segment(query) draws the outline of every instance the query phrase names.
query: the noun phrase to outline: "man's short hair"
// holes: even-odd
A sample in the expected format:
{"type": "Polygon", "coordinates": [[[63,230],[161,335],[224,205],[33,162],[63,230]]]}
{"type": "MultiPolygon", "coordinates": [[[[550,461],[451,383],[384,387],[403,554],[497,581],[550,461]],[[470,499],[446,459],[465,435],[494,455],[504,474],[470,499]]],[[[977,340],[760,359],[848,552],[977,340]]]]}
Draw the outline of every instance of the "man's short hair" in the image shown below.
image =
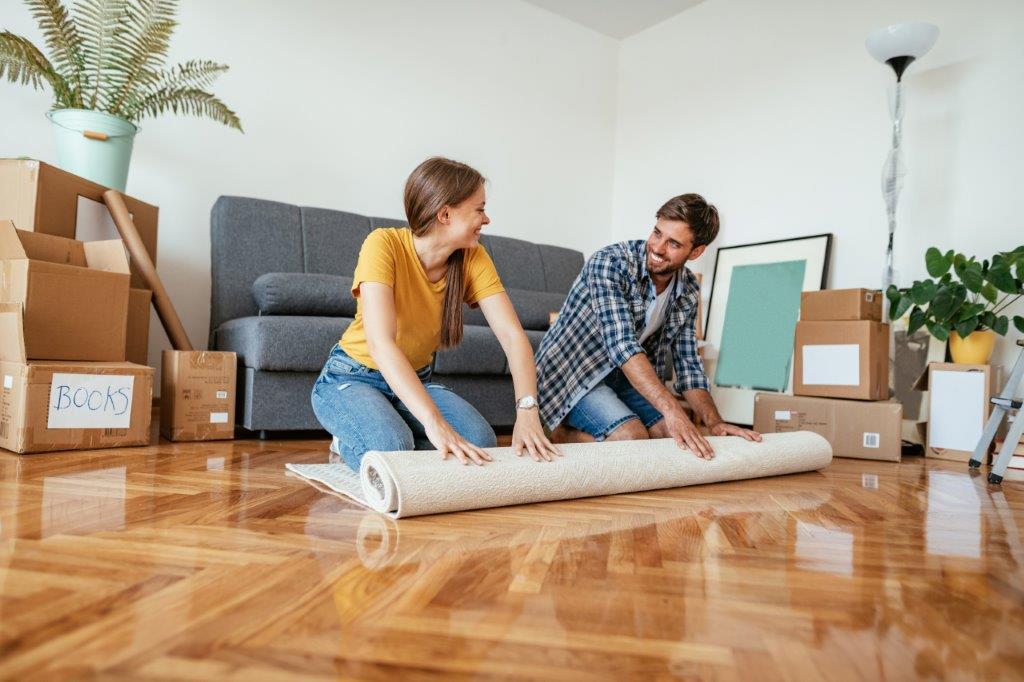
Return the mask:
{"type": "Polygon", "coordinates": [[[719,217],[717,209],[714,205],[710,204],[699,194],[689,193],[670,198],[657,212],[657,218],[686,222],[694,234],[693,247],[710,244],[717,236],[719,229],[719,217]]]}

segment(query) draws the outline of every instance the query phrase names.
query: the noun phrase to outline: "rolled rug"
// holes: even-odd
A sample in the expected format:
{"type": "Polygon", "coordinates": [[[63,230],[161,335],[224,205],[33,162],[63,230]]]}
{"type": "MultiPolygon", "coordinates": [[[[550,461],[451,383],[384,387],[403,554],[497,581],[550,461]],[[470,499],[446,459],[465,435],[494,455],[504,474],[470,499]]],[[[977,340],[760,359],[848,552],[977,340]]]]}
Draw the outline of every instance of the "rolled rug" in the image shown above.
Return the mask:
{"type": "Polygon", "coordinates": [[[482,466],[464,465],[453,458],[442,461],[436,451],[367,452],[358,475],[343,464],[287,464],[285,468],[319,487],[330,489],[376,511],[397,518],[475,509],[626,493],[780,475],[823,469],[832,461],[831,445],[821,436],[811,432],[764,434],[761,444],[734,437],[709,437],[716,458],[705,461],[667,439],[559,445],[564,455],[551,462],[535,462],[527,455],[519,458],[510,447],[486,449],[494,460],[482,466]]]}

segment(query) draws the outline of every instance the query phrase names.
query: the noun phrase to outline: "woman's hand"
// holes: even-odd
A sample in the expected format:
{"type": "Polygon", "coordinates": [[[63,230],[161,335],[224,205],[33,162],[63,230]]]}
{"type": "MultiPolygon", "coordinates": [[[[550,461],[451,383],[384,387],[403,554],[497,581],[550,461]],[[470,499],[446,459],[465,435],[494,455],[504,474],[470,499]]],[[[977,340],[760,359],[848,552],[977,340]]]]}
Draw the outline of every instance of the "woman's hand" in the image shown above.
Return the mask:
{"type": "Polygon", "coordinates": [[[488,453],[467,441],[459,435],[443,417],[438,416],[423,426],[427,437],[430,441],[441,454],[443,460],[453,454],[464,466],[472,462],[481,466],[492,459],[488,453]]]}
{"type": "Polygon", "coordinates": [[[562,456],[561,452],[553,445],[545,435],[539,417],[538,410],[533,409],[519,410],[513,432],[512,441],[512,446],[518,457],[522,456],[525,450],[529,452],[535,461],[552,461],[555,455],[562,456]]]}

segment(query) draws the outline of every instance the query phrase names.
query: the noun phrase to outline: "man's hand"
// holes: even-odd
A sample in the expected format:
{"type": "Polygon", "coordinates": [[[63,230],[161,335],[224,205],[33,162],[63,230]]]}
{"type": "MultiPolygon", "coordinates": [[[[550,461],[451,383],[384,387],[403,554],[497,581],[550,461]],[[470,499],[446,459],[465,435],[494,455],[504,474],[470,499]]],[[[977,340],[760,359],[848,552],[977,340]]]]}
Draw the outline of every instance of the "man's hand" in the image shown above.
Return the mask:
{"type": "Polygon", "coordinates": [[[761,442],[762,438],[761,434],[755,431],[746,429],[735,425],[726,423],[723,421],[715,424],[709,428],[710,434],[714,436],[737,436],[753,442],[761,442]]]}
{"type": "Polygon", "coordinates": [[[673,438],[680,448],[692,450],[699,458],[710,460],[715,456],[712,447],[694,425],[692,421],[683,414],[678,415],[666,415],[664,423],[669,437],[673,438]]]}

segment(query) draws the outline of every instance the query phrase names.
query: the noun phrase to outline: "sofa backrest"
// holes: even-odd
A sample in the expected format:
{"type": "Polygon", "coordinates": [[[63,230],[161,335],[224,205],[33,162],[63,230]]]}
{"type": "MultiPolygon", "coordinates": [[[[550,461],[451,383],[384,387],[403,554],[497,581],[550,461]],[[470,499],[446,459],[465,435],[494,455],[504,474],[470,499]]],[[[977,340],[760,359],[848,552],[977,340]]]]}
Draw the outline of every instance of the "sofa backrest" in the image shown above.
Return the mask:
{"type": "MultiPolygon", "coordinates": [[[[301,272],[352,276],[362,241],[375,228],[408,225],[404,220],[369,217],[337,210],[303,207],[254,198],[221,196],[211,210],[211,306],[210,333],[226,320],[256,315],[258,311],[252,295],[252,283],[261,275],[271,272],[301,272]]],[[[490,254],[506,288],[566,294],[583,265],[583,253],[567,248],[537,244],[523,240],[485,234],[481,241],[490,254]]]]}

